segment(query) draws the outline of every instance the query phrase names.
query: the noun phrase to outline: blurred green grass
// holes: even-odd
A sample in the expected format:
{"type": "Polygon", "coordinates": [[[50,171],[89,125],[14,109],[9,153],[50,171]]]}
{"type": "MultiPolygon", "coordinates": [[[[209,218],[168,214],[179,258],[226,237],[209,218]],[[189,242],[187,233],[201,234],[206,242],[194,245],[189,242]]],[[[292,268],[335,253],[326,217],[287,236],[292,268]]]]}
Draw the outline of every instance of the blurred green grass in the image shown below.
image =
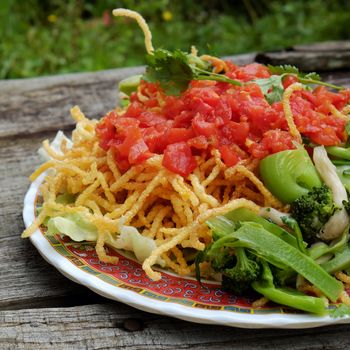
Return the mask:
{"type": "Polygon", "coordinates": [[[123,18],[112,18],[111,9],[118,7],[125,7],[139,11],[147,20],[153,34],[154,47],[179,48],[188,51],[191,45],[195,45],[201,53],[207,53],[215,55],[228,55],[253,51],[277,50],[295,45],[327,40],[350,39],[350,2],[345,0],[296,0],[292,1],[260,0],[204,0],[197,2],[186,0],[178,1],[162,0],[146,1],[126,0],[122,1],[100,0],[53,0],[49,1],[31,0],[0,0],[0,79],[19,78],[71,72],[90,71],[143,64],[145,52],[142,33],[133,21],[123,18]]]}

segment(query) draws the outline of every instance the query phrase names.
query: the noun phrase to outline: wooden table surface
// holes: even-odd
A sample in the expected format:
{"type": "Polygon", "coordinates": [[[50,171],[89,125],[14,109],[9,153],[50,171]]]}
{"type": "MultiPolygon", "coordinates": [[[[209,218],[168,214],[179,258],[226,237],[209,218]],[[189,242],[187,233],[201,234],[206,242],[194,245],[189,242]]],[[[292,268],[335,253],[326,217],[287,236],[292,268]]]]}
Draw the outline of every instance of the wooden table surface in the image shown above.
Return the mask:
{"type": "MultiPolygon", "coordinates": [[[[333,349],[350,348],[350,324],[303,330],[278,330],[274,329],[254,330],[195,324],[163,316],[150,314],[96,295],[90,290],[67,279],[44,260],[28,240],[21,240],[20,235],[24,227],[22,217],[22,202],[29,185],[28,176],[39,163],[36,151],[43,139],[53,137],[58,129],[69,131],[74,127],[69,115],[69,108],[78,104],[87,116],[98,118],[117,104],[117,82],[127,76],[141,71],[139,67],[98,72],[22,80],[0,81],[0,269],[0,349],[115,349],[119,348],[138,349],[333,349]]],[[[339,72],[325,76],[329,81],[350,85],[350,73],[339,72]]],[[[250,55],[239,58],[242,63],[251,60],[250,55]]]]}

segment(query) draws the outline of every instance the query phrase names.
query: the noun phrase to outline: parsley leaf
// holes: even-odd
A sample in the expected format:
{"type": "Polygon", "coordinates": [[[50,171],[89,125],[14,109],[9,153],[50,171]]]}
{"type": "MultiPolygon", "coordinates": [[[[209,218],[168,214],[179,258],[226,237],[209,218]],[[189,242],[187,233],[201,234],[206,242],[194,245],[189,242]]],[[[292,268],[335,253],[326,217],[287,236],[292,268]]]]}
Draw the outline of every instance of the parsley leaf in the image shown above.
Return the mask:
{"type": "Polygon", "coordinates": [[[185,53],[179,50],[172,52],[162,49],[157,49],[153,54],[149,54],[146,58],[148,65],[146,69],[146,73],[143,75],[143,79],[149,82],[159,82],[161,85],[165,93],[169,94],[176,95],[187,89],[189,82],[194,79],[194,74],[193,70],[189,64],[188,59],[185,53]]]}
{"type": "Polygon", "coordinates": [[[271,74],[274,74],[279,75],[283,78],[285,76],[289,75],[293,75],[297,77],[300,83],[302,83],[306,85],[322,85],[337,90],[341,90],[345,88],[341,86],[337,86],[326,82],[321,81],[321,79],[320,75],[314,72],[308,73],[304,73],[300,71],[297,67],[289,65],[285,65],[275,66],[269,65],[267,66],[271,74]]]}
{"type": "Polygon", "coordinates": [[[205,62],[201,62],[199,57],[196,61],[192,58],[190,63],[191,55],[179,50],[173,52],[163,49],[157,49],[151,54],[147,55],[146,59],[148,65],[145,73],[142,78],[146,81],[151,82],[159,82],[165,93],[172,95],[177,95],[186,90],[191,80],[211,80],[218,81],[241,86],[240,82],[229,78],[222,74],[217,74],[205,69],[206,65],[205,62]]]}
{"type": "Polygon", "coordinates": [[[271,74],[279,75],[286,74],[297,74],[297,76],[300,72],[298,68],[294,66],[288,65],[283,65],[277,66],[269,65],[267,66],[271,74]]]}
{"type": "Polygon", "coordinates": [[[340,306],[336,307],[336,308],[329,311],[329,313],[330,317],[335,318],[339,318],[347,316],[350,316],[350,307],[345,304],[341,304],[340,306]]]}
{"type": "Polygon", "coordinates": [[[298,78],[303,78],[317,81],[321,81],[321,77],[317,73],[313,72],[309,73],[304,73],[300,71],[297,67],[289,65],[283,65],[277,66],[267,65],[268,69],[270,70],[271,74],[284,75],[292,74],[298,76],[298,78]]]}
{"type": "Polygon", "coordinates": [[[279,101],[282,99],[283,91],[284,93],[284,88],[282,84],[282,77],[278,75],[272,75],[270,78],[258,79],[253,80],[253,82],[257,84],[260,88],[265,96],[269,104],[279,101]]]}

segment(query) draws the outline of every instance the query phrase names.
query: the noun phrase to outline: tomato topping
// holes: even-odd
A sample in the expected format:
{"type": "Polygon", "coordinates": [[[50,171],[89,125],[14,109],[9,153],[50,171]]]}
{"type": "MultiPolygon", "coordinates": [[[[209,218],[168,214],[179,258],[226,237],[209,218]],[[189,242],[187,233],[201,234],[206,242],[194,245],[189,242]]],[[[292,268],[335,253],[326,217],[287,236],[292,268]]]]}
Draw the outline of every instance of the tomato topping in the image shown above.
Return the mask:
{"type": "Polygon", "coordinates": [[[226,165],[230,167],[236,165],[239,161],[240,159],[236,153],[232,150],[231,150],[229,146],[225,145],[219,147],[219,150],[224,161],[226,165]]]}
{"type": "Polygon", "coordinates": [[[164,151],[163,163],[162,163],[164,167],[173,172],[185,177],[189,175],[196,167],[196,162],[192,154],[190,147],[184,142],[177,142],[179,143],[169,144],[164,151]]]}
{"type": "MultiPolygon", "coordinates": [[[[113,111],[107,114],[95,127],[101,148],[107,151],[112,148],[118,168],[123,172],[127,170],[133,165],[139,164],[155,154],[163,154],[163,167],[186,178],[196,167],[195,156],[218,149],[225,164],[229,167],[248,157],[262,159],[268,155],[284,150],[295,148],[285,116],[281,101],[269,104],[255,79],[270,78],[269,68],[255,62],[242,67],[237,66],[231,62],[226,62],[228,69],[226,76],[244,82],[240,87],[228,83],[204,80],[192,81],[187,90],[179,96],[167,96],[162,90],[160,85],[141,81],[137,92],[130,95],[130,105],[121,113],[113,111]]],[[[312,90],[295,91],[289,99],[295,124],[300,133],[314,143],[327,146],[336,145],[346,140],[345,126],[346,122],[332,113],[334,107],[341,111],[350,101],[350,89],[335,93],[322,86],[312,90]]],[[[288,75],[283,78],[283,89],[298,81],[298,77],[288,75]]]]}

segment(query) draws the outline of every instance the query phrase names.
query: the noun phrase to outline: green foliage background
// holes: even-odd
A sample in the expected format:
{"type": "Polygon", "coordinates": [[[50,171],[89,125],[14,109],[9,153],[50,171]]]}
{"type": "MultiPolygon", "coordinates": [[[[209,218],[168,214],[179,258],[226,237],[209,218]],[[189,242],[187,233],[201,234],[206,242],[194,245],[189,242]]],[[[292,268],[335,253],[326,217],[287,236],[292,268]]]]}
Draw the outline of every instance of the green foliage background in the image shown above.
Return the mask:
{"type": "Polygon", "coordinates": [[[203,53],[218,55],[228,55],[253,51],[276,50],[294,45],[318,41],[346,39],[350,39],[350,1],[342,0],[296,0],[292,1],[260,0],[205,0],[199,1],[181,0],[177,1],[165,0],[142,1],[130,0],[53,0],[49,1],[33,0],[0,0],[0,79],[17,78],[81,71],[88,71],[143,64],[145,52],[142,33],[134,22],[123,18],[113,18],[110,14],[113,8],[124,7],[139,11],[148,22],[152,30],[154,46],[172,49],[178,48],[188,51],[193,44],[203,53]]]}

